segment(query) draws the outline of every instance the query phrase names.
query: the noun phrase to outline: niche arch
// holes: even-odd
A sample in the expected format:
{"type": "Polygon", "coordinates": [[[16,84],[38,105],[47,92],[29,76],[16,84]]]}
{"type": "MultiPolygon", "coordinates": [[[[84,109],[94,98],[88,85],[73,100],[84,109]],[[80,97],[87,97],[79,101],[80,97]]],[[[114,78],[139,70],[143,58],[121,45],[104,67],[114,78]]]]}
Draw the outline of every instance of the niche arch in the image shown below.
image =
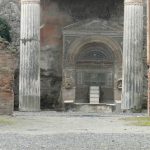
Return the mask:
{"type": "Polygon", "coordinates": [[[69,64],[75,65],[75,57],[79,54],[82,49],[82,47],[88,44],[93,43],[103,43],[103,44],[108,46],[112,51],[114,55],[115,62],[117,62],[121,64],[122,64],[122,49],[120,45],[116,41],[109,37],[95,36],[91,36],[87,37],[83,37],[76,40],[69,46],[68,54],[67,59],[69,64]]]}

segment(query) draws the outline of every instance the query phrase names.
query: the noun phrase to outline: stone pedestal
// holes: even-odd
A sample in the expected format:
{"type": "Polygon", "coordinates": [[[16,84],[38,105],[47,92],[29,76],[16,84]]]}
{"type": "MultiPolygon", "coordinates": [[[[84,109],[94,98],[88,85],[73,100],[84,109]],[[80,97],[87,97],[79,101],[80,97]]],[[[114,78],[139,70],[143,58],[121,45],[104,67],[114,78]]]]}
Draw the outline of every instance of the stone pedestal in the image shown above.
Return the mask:
{"type": "Polygon", "coordinates": [[[123,82],[122,101],[122,110],[133,110],[131,109],[140,110],[141,108],[141,104],[143,88],[143,67],[142,60],[143,40],[143,1],[141,0],[125,0],[124,20],[124,29],[123,48],[123,82]]]}
{"type": "Polygon", "coordinates": [[[21,32],[20,53],[20,71],[19,92],[19,110],[22,111],[39,111],[40,109],[40,0],[21,0],[21,32]]]}
{"type": "Polygon", "coordinates": [[[90,104],[99,104],[100,94],[99,90],[100,92],[99,86],[90,86],[90,91],[89,95],[90,99],[90,104]]]}

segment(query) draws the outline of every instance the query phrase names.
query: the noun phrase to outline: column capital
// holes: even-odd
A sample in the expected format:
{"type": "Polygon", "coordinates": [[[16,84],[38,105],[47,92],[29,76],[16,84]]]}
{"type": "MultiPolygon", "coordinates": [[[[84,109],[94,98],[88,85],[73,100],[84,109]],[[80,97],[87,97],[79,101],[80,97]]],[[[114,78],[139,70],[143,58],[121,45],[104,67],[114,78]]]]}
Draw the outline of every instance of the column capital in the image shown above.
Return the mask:
{"type": "Polygon", "coordinates": [[[125,5],[143,5],[143,0],[124,0],[125,5]]]}
{"type": "Polygon", "coordinates": [[[40,0],[21,0],[21,3],[24,4],[31,4],[29,3],[33,4],[32,3],[40,4],[40,0]]]}

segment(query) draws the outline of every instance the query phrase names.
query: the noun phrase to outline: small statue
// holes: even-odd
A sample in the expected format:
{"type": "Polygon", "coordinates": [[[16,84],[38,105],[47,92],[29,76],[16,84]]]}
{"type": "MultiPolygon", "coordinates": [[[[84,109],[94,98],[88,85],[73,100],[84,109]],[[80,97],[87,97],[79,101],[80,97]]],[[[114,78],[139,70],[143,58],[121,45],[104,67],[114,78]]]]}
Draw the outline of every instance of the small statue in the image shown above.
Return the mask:
{"type": "Polygon", "coordinates": [[[73,80],[72,74],[72,70],[67,70],[64,74],[64,87],[67,89],[71,89],[72,88],[74,83],[73,80]]]}
{"type": "Polygon", "coordinates": [[[72,78],[65,78],[64,85],[65,88],[67,89],[71,89],[73,87],[73,83],[72,78]]]}

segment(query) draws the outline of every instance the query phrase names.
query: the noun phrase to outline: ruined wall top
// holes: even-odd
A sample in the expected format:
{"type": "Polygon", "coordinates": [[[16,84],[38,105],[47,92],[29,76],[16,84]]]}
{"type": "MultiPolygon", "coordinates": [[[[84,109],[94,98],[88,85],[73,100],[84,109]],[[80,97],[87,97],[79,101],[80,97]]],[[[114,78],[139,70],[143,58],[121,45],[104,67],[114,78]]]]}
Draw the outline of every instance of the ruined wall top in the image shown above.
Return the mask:
{"type": "Polygon", "coordinates": [[[21,0],[22,5],[23,4],[34,3],[40,3],[40,0],[21,0]]]}
{"type": "Polygon", "coordinates": [[[143,0],[125,0],[125,5],[143,5],[143,0]]]}

